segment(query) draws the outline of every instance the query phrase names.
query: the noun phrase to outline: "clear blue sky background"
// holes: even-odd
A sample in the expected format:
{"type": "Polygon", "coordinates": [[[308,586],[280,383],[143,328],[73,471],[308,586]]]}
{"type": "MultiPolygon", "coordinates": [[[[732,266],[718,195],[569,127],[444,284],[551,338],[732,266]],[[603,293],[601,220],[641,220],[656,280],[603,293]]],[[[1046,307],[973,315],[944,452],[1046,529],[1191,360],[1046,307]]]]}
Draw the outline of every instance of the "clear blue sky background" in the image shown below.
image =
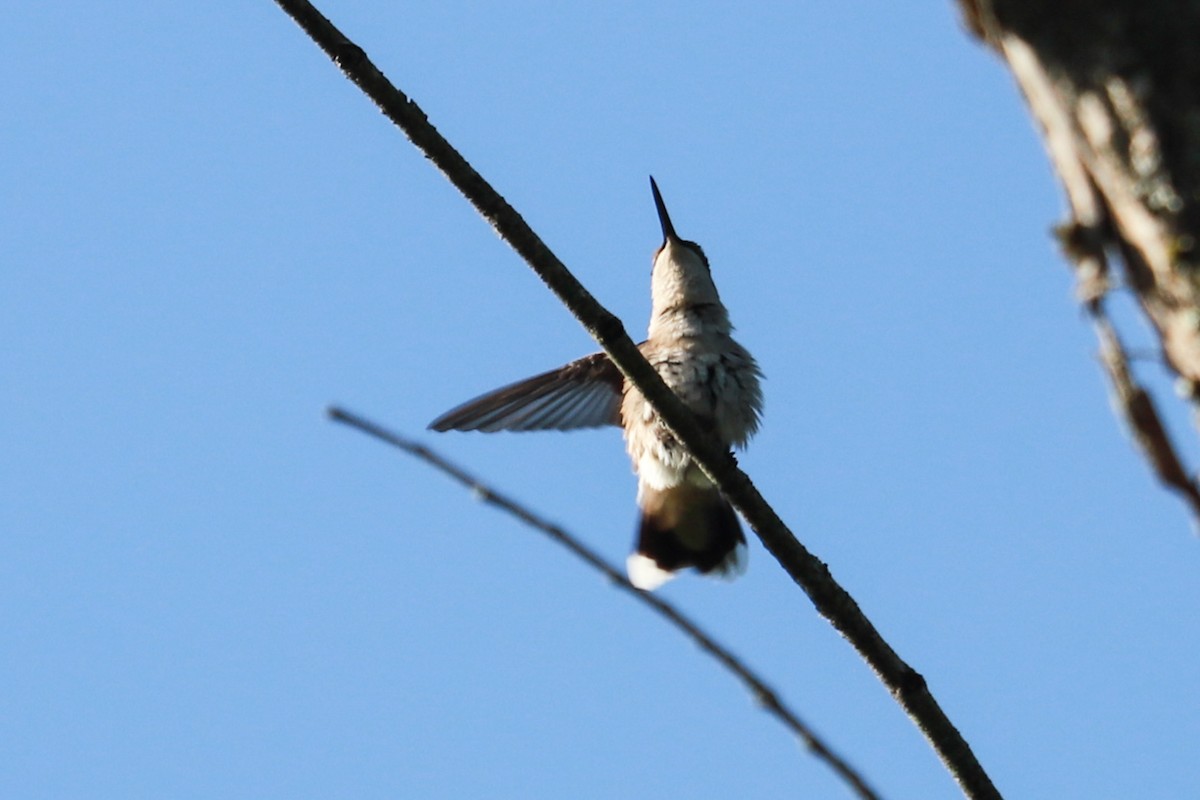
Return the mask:
{"type": "MultiPolygon", "coordinates": [[[[431,443],[621,562],[633,536],[635,484],[616,431],[529,435],[427,435],[425,423],[456,402],[594,350],[585,333],[476,214],[271,2],[13,4],[3,27],[0,318],[0,796],[15,798],[380,798],[845,797],[843,787],[693,646],[546,541],[482,505],[421,464],[322,417],[336,401],[431,443]]],[[[657,176],[681,233],[704,244],[736,325],[768,375],[766,425],[742,460],[766,496],[927,682],[1008,797],[1194,797],[1200,724],[1200,547],[1181,504],[1156,486],[1111,412],[1088,330],[1048,233],[1064,207],[1025,110],[1002,65],[963,34],[951,4],[779,3],[734,11],[722,4],[396,3],[328,1],[321,6],[431,118],[636,336],[645,329],[651,254],[660,237],[645,176],[657,176]]],[[[749,575],[731,586],[688,576],[663,590],[768,675],[789,702],[891,798],[953,798],[957,790],[919,734],[859,659],[754,542],[749,575]]],[[[1194,434],[1181,414],[1173,423],[1195,456],[1194,434]]],[[[1125,327],[1135,347],[1151,341],[1137,323],[1125,327]]]]}

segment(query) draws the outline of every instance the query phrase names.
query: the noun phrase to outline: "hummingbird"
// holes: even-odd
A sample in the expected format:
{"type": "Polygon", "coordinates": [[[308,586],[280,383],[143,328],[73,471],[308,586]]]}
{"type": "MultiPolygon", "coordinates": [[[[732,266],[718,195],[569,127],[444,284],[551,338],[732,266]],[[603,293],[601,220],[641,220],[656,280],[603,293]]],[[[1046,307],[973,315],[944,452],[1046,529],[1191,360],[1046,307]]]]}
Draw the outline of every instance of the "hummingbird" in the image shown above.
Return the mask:
{"type": "MultiPolygon", "coordinates": [[[[571,430],[615,425],[623,428],[626,448],[638,479],[637,503],[641,512],[634,552],[626,559],[629,582],[646,592],[657,588],[685,568],[731,580],[746,570],[746,541],[735,510],[672,434],[637,389],[629,383],[605,353],[599,352],[475,398],[443,414],[428,425],[434,431],[494,431],[571,430]]],[[[666,383],[724,446],[742,448],[758,428],[762,408],[761,371],[751,354],[731,337],[733,329],[712,277],[709,262],[700,245],[677,235],[654,177],[649,178],[664,242],[654,252],[651,283],[652,310],[647,339],[637,347],[666,383]]]]}

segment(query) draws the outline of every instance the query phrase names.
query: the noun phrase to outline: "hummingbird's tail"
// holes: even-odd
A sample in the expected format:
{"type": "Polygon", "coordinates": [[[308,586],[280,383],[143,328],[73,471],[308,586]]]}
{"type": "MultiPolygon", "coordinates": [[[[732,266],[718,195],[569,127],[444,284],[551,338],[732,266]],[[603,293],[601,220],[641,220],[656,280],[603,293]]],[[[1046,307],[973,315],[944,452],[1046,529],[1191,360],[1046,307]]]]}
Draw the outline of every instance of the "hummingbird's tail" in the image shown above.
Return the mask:
{"type": "Polygon", "coordinates": [[[639,488],[640,524],[636,551],[626,560],[630,582],[646,591],[653,590],[673,577],[675,572],[692,566],[702,573],[732,579],[744,572],[746,564],[745,539],[736,513],[717,489],[686,484],[659,490],[643,484],[639,488]]]}

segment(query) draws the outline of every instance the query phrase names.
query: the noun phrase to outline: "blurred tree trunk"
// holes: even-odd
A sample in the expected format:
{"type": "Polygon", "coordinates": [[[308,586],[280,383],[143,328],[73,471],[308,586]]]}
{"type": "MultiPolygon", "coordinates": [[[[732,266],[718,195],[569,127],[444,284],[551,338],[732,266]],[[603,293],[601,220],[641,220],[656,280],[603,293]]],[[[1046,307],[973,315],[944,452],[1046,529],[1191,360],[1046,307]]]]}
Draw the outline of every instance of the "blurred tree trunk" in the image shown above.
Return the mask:
{"type": "Polygon", "coordinates": [[[958,0],[969,29],[1007,62],[1038,126],[1053,167],[1066,193],[1070,217],[1059,229],[1059,237],[1075,271],[1079,298],[1095,323],[1104,364],[1119,404],[1157,477],[1186,500],[1200,520],[1200,491],[1177,455],[1148,394],[1135,381],[1121,342],[1104,309],[1113,274],[1130,290],[1158,338],[1164,363],[1180,379],[1181,393],[1194,409],[1200,394],[1200,1],[1174,0],[958,0]]]}

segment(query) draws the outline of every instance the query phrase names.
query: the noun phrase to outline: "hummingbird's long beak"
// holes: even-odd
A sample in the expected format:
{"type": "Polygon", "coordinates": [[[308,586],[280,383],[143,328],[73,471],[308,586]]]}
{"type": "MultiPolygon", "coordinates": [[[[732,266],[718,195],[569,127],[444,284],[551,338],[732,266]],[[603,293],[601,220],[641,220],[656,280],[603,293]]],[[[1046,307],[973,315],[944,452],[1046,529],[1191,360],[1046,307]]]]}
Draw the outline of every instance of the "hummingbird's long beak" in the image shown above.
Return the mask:
{"type": "Polygon", "coordinates": [[[668,242],[679,239],[671,221],[659,190],[653,176],[650,176],[650,182],[664,238],[664,245],[668,242]]]}

